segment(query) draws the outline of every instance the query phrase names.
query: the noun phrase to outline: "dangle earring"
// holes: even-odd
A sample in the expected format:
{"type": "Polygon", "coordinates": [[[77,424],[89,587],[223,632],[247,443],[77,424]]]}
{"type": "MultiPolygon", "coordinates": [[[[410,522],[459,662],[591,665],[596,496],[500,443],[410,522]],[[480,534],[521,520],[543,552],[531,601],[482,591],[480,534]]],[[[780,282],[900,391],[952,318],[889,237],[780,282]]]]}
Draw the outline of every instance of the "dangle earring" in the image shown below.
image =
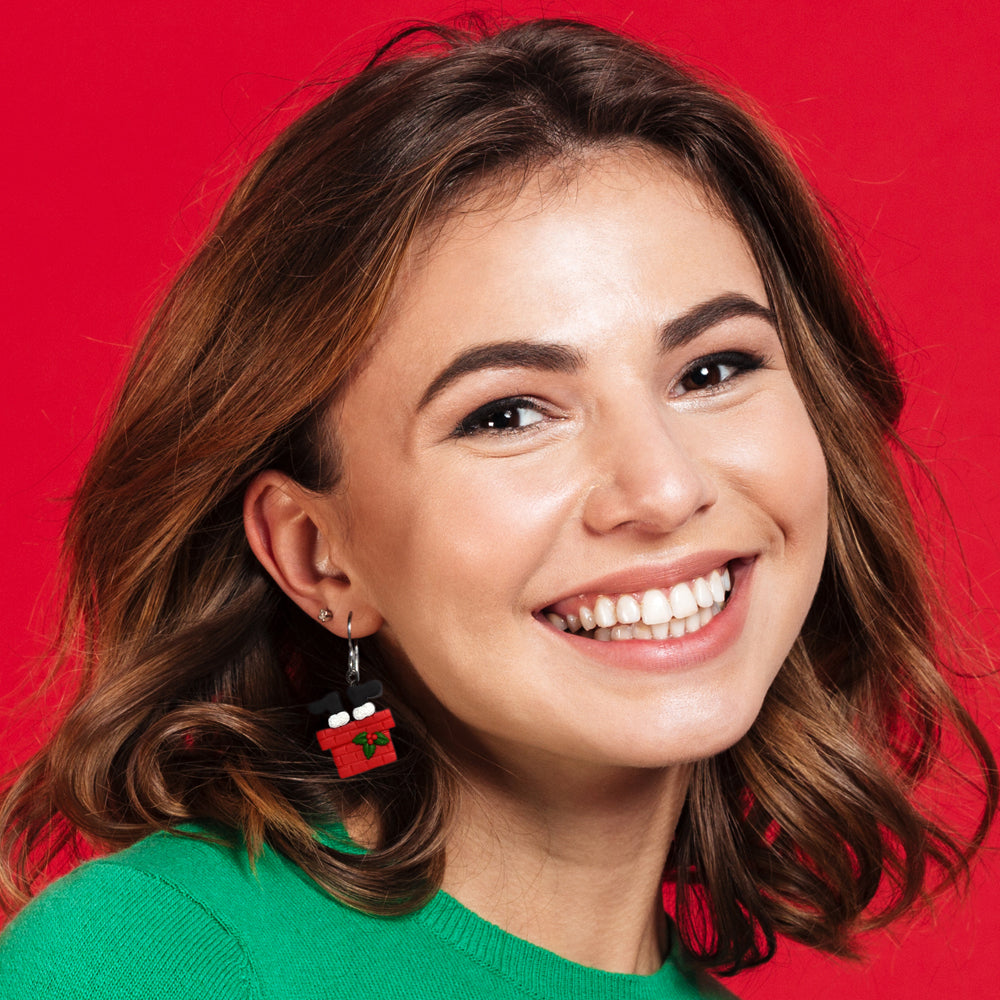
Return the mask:
{"type": "MultiPolygon", "coordinates": [[[[307,707],[314,715],[326,715],[328,728],[317,731],[317,739],[322,749],[331,751],[339,777],[346,778],[397,760],[389,731],[395,724],[389,709],[376,710],[373,701],[382,695],[382,686],[378,679],[360,683],[359,650],[352,637],[352,612],[348,613],[347,624],[348,663],[346,677],[348,685],[345,695],[347,708],[338,692],[334,691],[307,707]]],[[[325,623],[334,616],[325,608],[319,612],[318,618],[325,623]]]]}

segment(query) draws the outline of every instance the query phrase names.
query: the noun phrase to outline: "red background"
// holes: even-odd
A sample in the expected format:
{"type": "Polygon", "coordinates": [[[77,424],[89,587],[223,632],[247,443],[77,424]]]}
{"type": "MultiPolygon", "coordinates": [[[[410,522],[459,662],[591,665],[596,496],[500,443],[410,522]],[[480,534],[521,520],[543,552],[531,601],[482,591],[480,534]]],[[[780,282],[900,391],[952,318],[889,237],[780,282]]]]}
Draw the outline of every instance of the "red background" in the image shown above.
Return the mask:
{"type": "MultiPolygon", "coordinates": [[[[71,491],[144,313],[184,253],[192,246],[233,169],[275,126],[264,117],[299,81],[333,72],[373,47],[399,19],[443,17],[463,9],[429,0],[326,0],[175,0],[170,3],[38,0],[5,15],[3,189],[7,220],[3,246],[5,378],[0,583],[0,673],[8,707],[0,766],[11,764],[36,737],[11,692],[38,651],[51,601],[38,597],[51,580],[63,507],[55,500],[71,491]]],[[[959,606],[978,607],[973,624],[1000,650],[994,610],[985,596],[993,589],[1000,474],[994,324],[1000,308],[994,261],[1000,79],[995,48],[999,16],[988,1],[922,3],[888,0],[814,8],[785,0],[693,0],[635,8],[617,0],[582,0],[577,4],[505,3],[506,14],[583,15],[673,49],[751,93],[790,140],[800,161],[856,239],[896,329],[906,371],[916,383],[903,428],[942,481],[978,590],[959,606]]],[[[979,867],[970,899],[869,941],[870,964],[849,966],[787,947],[770,967],[737,978],[734,988],[745,998],[936,998],[942,995],[999,996],[1000,896],[992,857],[979,867]]],[[[976,698],[977,717],[997,744],[1000,697],[980,686],[976,698]]],[[[950,585],[967,596],[967,581],[953,569],[950,585]]]]}

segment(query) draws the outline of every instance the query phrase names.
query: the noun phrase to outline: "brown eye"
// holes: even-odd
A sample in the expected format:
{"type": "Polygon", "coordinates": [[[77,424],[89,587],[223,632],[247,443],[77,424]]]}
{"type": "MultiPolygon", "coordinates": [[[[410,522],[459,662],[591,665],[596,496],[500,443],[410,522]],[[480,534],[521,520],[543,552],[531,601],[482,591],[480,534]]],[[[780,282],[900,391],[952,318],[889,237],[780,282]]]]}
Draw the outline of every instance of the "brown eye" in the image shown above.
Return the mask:
{"type": "Polygon", "coordinates": [[[706,364],[702,364],[688,371],[681,383],[685,390],[691,391],[717,385],[728,376],[722,372],[723,366],[716,362],[706,364]]]}
{"type": "Polygon", "coordinates": [[[765,363],[764,359],[758,356],[741,352],[726,352],[697,359],[684,373],[678,382],[674,394],[681,395],[691,392],[711,391],[746,373],[761,368],[765,363]]]}
{"type": "Polygon", "coordinates": [[[468,436],[486,433],[495,433],[516,432],[543,420],[544,416],[537,402],[523,398],[508,398],[491,402],[477,409],[462,420],[455,432],[456,436],[468,436]]]}

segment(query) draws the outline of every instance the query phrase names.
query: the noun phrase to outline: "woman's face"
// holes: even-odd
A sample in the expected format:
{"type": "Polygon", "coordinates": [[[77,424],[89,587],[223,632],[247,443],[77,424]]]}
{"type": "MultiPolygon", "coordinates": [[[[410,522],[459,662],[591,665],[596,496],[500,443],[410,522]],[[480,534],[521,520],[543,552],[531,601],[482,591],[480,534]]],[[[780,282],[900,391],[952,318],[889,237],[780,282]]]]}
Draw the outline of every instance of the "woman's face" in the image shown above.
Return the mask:
{"type": "Polygon", "coordinates": [[[432,713],[443,709],[453,733],[501,762],[532,754],[596,764],[654,767],[705,757],[730,746],[747,731],[801,626],[817,586],[826,544],[827,478],[821,448],[789,372],[758,270],[739,232],[688,183],[651,154],[597,154],[578,168],[547,168],[506,198],[486,198],[456,215],[411,259],[372,357],[332,415],[346,474],[320,520],[338,543],[353,602],[363,601],[383,619],[382,635],[419,679],[405,686],[432,713]],[[590,614],[608,631],[569,631],[590,614]]]}

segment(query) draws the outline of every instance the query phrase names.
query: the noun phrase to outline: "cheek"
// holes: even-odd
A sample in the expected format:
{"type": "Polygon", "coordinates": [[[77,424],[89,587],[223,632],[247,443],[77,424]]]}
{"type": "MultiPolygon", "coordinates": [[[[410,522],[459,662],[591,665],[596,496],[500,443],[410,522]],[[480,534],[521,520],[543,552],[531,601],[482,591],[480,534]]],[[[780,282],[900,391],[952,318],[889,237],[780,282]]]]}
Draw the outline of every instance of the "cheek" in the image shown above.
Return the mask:
{"type": "Polygon", "coordinates": [[[757,633],[762,647],[768,649],[771,659],[767,674],[771,679],[799,634],[814,600],[826,556],[828,524],[828,472],[820,443],[800,397],[794,391],[782,393],[772,404],[753,414],[753,433],[745,435],[741,484],[743,498],[762,527],[765,558],[761,561],[759,582],[761,586],[755,600],[757,633]]]}
{"type": "Polygon", "coordinates": [[[470,457],[458,462],[431,464],[420,470],[404,467],[387,478],[383,468],[362,469],[353,480],[352,535],[364,544],[361,571],[373,584],[387,620],[401,612],[409,614],[414,602],[434,605],[440,613],[461,614],[465,618],[487,616],[494,610],[520,609],[518,601],[523,586],[553,544],[572,504],[575,491],[565,472],[540,454],[502,461],[470,457]]]}
{"type": "Polygon", "coordinates": [[[796,394],[794,402],[787,407],[787,424],[778,444],[780,457],[775,464],[775,489],[781,500],[775,497],[775,506],[779,508],[785,533],[789,541],[797,543],[815,564],[816,583],[826,550],[828,527],[828,471],[821,444],[802,402],[796,394]]]}
{"type": "Polygon", "coordinates": [[[741,412],[739,420],[729,428],[728,457],[720,457],[720,461],[728,463],[729,473],[739,492],[761,516],[773,523],[787,545],[801,546],[815,556],[815,549],[825,553],[827,524],[828,474],[821,445],[800,397],[790,385],[783,391],[769,394],[741,412]]]}
{"type": "Polygon", "coordinates": [[[552,539],[551,526],[565,519],[563,499],[540,464],[520,463],[517,473],[509,463],[472,460],[449,468],[402,469],[387,477],[384,469],[357,470],[350,487],[357,492],[351,533],[360,545],[357,564],[370,596],[384,619],[383,638],[394,652],[398,671],[396,682],[414,704],[441,705],[458,719],[513,718],[524,709],[519,687],[496,685],[495,669],[510,648],[510,615],[523,616],[523,585],[544,558],[552,539]],[[364,485],[368,485],[371,502],[366,504],[364,485]],[[375,499],[391,495],[391,505],[375,499]]]}

